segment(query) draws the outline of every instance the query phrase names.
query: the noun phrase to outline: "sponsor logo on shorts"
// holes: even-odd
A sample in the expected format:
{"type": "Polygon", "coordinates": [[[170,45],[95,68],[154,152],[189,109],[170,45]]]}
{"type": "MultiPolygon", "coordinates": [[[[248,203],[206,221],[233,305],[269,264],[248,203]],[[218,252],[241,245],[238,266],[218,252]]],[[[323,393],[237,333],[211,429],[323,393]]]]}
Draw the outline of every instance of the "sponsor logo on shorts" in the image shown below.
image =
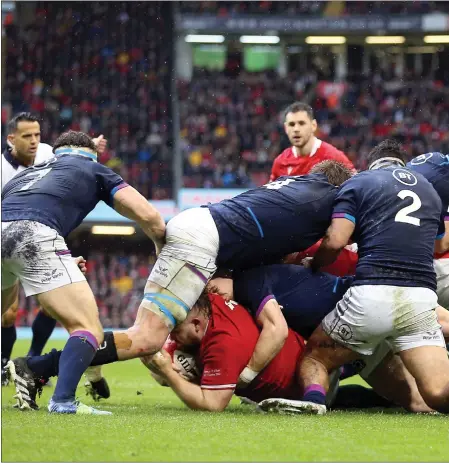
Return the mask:
{"type": "Polygon", "coordinates": [[[441,338],[441,334],[440,330],[436,330],[432,331],[428,331],[423,337],[423,340],[440,340],[441,338]]]}
{"type": "Polygon", "coordinates": [[[342,324],[338,329],[338,333],[341,338],[346,341],[350,340],[353,336],[353,333],[350,327],[346,324],[342,324]]]}
{"type": "Polygon", "coordinates": [[[168,278],[168,268],[164,268],[159,265],[158,265],[154,267],[154,272],[164,277],[164,278],[168,278]]]}
{"type": "Polygon", "coordinates": [[[55,280],[63,276],[64,274],[63,272],[56,269],[50,271],[44,272],[43,276],[41,280],[41,283],[47,283],[51,281],[51,280],[55,280]]]}

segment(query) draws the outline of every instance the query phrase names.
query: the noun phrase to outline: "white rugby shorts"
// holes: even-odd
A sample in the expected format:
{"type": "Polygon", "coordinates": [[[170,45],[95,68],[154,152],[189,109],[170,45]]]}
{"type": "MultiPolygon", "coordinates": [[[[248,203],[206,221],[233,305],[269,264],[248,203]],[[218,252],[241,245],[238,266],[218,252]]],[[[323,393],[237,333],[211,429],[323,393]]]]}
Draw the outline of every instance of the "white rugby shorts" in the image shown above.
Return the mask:
{"type": "Polygon", "coordinates": [[[334,310],[323,319],[323,328],[334,340],[363,355],[372,355],[378,345],[385,340],[390,344],[394,353],[422,346],[434,346],[445,347],[443,334],[435,312],[438,303],[436,294],[431,289],[416,287],[400,287],[384,285],[365,285],[350,287],[334,310]]]}
{"type": "Polygon", "coordinates": [[[34,221],[22,220],[23,221],[2,222],[1,252],[2,258],[2,266],[1,271],[2,281],[1,286],[3,290],[13,286],[19,281],[21,281],[26,297],[46,292],[76,282],[85,281],[85,278],[72,257],[63,238],[52,228],[34,221]]]}
{"type": "Polygon", "coordinates": [[[219,237],[217,228],[208,208],[192,208],[182,212],[169,221],[166,228],[166,243],[163,247],[152,270],[148,280],[171,292],[191,309],[203,291],[207,283],[216,271],[216,262],[219,246],[219,237]]]}
{"type": "Polygon", "coordinates": [[[434,260],[434,266],[436,274],[437,280],[437,291],[438,301],[440,305],[449,311],[449,258],[443,258],[434,260]]]}

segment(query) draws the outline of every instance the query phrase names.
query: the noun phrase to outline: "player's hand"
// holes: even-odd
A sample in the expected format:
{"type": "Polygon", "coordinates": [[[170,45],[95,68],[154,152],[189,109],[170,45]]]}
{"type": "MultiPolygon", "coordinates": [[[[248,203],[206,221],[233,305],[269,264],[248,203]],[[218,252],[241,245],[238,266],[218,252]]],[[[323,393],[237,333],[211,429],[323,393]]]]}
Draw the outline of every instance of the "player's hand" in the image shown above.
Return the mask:
{"type": "Polygon", "coordinates": [[[148,366],[154,371],[160,372],[160,374],[165,375],[169,372],[173,370],[172,358],[168,352],[162,349],[160,351],[153,355],[150,361],[148,366]]]}
{"type": "Polygon", "coordinates": [[[301,265],[306,268],[311,268],[311,264],[312,264],[313,257],[306,257],[301,261],[301,265]]]}
{"type": "Polygon", "coordinates": [[[93,141],[96,147],[97,153],[102,154],[105,150],[107,146],[107,138],[106,140],[102,134],[97,137],[93,139],[93,141]]]}
{"type": "Polygon", "coordinates": [[[84,275],[87,273],[86,260],[81,256],[74,258],[75,263],[76,263],[81,271],[84,275]]]}

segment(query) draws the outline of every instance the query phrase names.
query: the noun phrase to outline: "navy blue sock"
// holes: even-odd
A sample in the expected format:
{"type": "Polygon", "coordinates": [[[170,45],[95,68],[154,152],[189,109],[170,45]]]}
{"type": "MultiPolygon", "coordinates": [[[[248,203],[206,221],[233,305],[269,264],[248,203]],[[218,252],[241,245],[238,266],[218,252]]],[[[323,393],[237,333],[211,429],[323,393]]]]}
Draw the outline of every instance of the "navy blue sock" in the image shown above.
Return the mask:
{"type": "Polygon", "coordinates": [[[14,344],[16,340],[17,335],[16,334],[16,328],[14,325],[9,327],[1,327],[1,348],[2,368],[10,359],[14,344]]]}
{"type": "Polygon", "coordinates": [[[50,337],[56,325],[56,320],[46,315],[43,311],[39,311],[32,325],[33,336],[30,349],[27,355],[30,356],[40,356],[46,343],[50,337]]]}
{"type": "Polygon", "coordinates": [[[318,404],[320,404],[325,405],[326,393],[325,389],[321,386],[317,384],[314,384],[309,386],[305,389],[303,397],[301,400],[318,404]]]}
{"type": "Polygon", "coordinates": [[[79,381],[87,367],[90,365],[98,347],[98,343],[92,333],[80,330],[72,333],[63,350],[59,362],[59,376],[53,396],[53,401],[60,402],[70,401],[75,399],[76,391],[79,381]]]}
{"type": "Polygon", "coordinates": [[[57,376],[59,372],[59,362],[62,352],[55,349],[53,349],[50,353],[38,356],[32,357],[27,360],[28,367],[32,370],[32,372],[38,376],[43,378],[46,380],[53,376],[57,376]]]}

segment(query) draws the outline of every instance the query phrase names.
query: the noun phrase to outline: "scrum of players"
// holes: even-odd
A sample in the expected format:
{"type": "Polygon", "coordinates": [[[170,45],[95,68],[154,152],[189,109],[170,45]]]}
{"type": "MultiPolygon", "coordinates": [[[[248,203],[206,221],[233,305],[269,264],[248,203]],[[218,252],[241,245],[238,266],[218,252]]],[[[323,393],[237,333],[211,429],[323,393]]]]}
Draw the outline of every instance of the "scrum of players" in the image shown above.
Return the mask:
{"type": "Polygon", "coordinates": [[[449,156],[438,153],[425,153],[406,164],[407,157],[398,144],[388,139],[369,152],[367,170],[358,174],[344,154],[314,136],[316,125],[311,108],[299,102],[286,109],[284,126],[292,146],[275,160],[270,183],[218,203],[182,211],[165,225],[159,213],[140,194],[109,169],[96,163],[97,148],[88,135],[75,132],[64,133],[55,141],[52,159],[19,172],[2,190],[2,314],[16,300],[18,280],[27,295],[35,295],[46,313],[60,321],[71,335],[63,350],[9,361],[6,369],[15,386],[18,409],[37,408],[36,396],[49,377],[59,377],[47,409],[52,413],[110,414],[75,400],[76,386],[86,368],[139,357],[161,383],[170,387],[190,409],[222,411],[235,394],[257,404],[259,411],[324,414],[328,408],[358,406],[399,406],[413,412],[449,412],[449,362],[445,341],[449,336],[449,224],[449,156]],[[134,325],[122,332],[102,332],[94,297],[81,269],[71,257],[64,239],[101,200],[139,224],[156,246],[157,260],[148,279],[134,325]],[[372,390],[354,386],[338,387],[338,380],[358,373],[372,386],[372,390]]]}

